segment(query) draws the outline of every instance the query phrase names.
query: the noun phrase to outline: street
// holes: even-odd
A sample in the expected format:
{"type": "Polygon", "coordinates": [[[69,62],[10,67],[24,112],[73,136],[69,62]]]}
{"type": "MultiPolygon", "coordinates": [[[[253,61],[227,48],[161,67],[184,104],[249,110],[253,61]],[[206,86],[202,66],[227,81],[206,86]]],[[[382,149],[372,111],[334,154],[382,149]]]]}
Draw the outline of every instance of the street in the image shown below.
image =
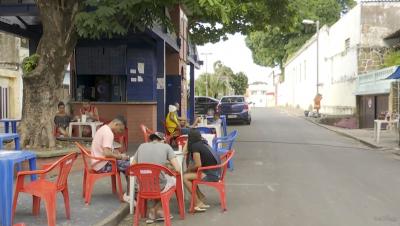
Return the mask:
{"type": "MultiPolygon", "coordinates": [[[[235,145],[236,155],[234,159],[234,172],[227,172],[227,203],[228,209],[224,214],[220,210],[218,193],[214,189],[204,188],[209,203],[212,207],[204,213],[187,214],[185,220],[180,220],[177,212],[175,198],[171,202],[172,213],[175,217],[171,223],[176,226],[184,225],[199,226],[207,225],[262,226],[381,226],[400,225],[400,163],[393,155],[386,152],[371,149],[354,140],[341,136],[298,117],[290,115],[279,109],[256,108],[253,112],[251,126],[243,125],[228,126],[230,130],[239,129],[238,141],[235,145]]],[[[131,215],[119,225],[131,225],[131,215]]],[[[187,210],[189,205],[187,201],[187,210]]]]}

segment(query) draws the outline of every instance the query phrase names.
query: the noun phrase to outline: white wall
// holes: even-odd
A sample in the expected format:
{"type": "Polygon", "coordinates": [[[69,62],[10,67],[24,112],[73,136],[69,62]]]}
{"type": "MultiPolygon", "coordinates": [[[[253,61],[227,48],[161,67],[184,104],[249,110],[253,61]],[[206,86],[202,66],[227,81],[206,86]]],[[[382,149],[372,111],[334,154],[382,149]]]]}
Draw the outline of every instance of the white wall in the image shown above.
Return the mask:
{"type": "MultiPolygon", "coordinates": [[[[360,41],[360,7],[356,6],[347,14],[331,27],[324,26],[320,31],[319,38],[319,93],[323,96],[320,113],[331,114],[353,114],[356,106],[355,96],[353,94],[355,85],[354,81],[357,75],[357,46],[360,41]],[[347,50],[345,43],[349,38],[349,44],[347,50]]],[[[315,34],[285,65],[285,81],[280,85],[278,93],[278,102],[281,106],[286,104],[306,110],[313,106],[313,100],[317,92],[317,45],[315,34]]]]}
{"type": "Polygon", "coordinates": [[[250,101],[255,104],[252,106],[259,107],[266,107],[267,105],[267,99],[268,85],[266,84],[250,84],[248,90],[249,98],[248,96],[248,101],[250,101]]]}

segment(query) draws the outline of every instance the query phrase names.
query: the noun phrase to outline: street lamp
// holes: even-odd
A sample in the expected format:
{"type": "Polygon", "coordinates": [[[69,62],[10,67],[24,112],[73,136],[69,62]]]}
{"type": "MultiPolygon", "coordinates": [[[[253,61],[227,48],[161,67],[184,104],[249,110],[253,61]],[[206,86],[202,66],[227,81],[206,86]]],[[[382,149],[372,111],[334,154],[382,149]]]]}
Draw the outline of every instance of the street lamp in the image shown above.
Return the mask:
{"type": "Polygon", "coordinates": [[[206,72],[206,96],[208,96],[208,55],[212,55],[212,53],[210,52],[206,52],[208,53],[201,53],[201,55],[205,55],[205,59],[206,58],[205,60],[206,72]]]}
{"type": "Polygon", "coordinates": [[[317,58],[316,65],[317,72],[316,81],[316,88],[317,96],[319,93],[319,30],[320,24],[319,20],[316,21],[308,19],[305,19],[301,22],[306,25],[311,25],[315,24],[316,26],[316,38],[317,50],[316,54],[317,58]]]}
{"type": "Polygon", "coordinates": [[[317,56],[316,65],[316,71],[317,69],[316,78],[316,95],[314,99],[314,104],[317,111],[318,116],[319,115],[320,101],[321,97],[319,94],[319,30],[320,24],[319,20],[313,21],[315,20],[305,19],[301,22],[306,25],[311,25],[315,24],[316,26],[316,46],[317,44],[316,53],[316,58],[317,56]]]}

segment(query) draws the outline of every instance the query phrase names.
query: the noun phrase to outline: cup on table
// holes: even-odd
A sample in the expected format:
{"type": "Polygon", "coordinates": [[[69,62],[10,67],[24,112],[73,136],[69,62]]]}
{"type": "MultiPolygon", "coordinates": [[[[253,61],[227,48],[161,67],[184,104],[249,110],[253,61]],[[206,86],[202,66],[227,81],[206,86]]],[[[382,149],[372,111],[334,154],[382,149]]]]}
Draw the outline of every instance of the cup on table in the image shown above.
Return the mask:
{"type": "Polygon", "coordinates": [[[86,122],[87,118],[87,116],[86,115],[82,115],[82,122],[86,122]]]}

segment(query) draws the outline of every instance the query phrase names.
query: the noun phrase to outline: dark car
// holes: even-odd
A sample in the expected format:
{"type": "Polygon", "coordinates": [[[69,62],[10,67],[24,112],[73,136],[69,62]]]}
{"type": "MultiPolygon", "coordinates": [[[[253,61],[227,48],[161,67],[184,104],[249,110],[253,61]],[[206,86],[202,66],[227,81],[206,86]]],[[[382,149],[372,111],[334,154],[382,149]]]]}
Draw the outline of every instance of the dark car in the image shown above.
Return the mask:
{"type": "Polygon", "coordinates": [[[215,112],[218,104],[219,102],[219,100],[210,97],[202,96],[196,96],[195,99],[195,114],[198,115],[206,115],[207,113],[211,115],[214,115],[215,112]]]}
{"type": "Polygon", "coordinates": [[[249,125],[251,124],[251,116],[248,103],[245,101],[245,97],[243,96],[226,96],[222,97],[218,106],[218,109],[221,114],[222,115],[226,115],[227,120],[230,121],[240,121],[244,122],[249,125]]]}

